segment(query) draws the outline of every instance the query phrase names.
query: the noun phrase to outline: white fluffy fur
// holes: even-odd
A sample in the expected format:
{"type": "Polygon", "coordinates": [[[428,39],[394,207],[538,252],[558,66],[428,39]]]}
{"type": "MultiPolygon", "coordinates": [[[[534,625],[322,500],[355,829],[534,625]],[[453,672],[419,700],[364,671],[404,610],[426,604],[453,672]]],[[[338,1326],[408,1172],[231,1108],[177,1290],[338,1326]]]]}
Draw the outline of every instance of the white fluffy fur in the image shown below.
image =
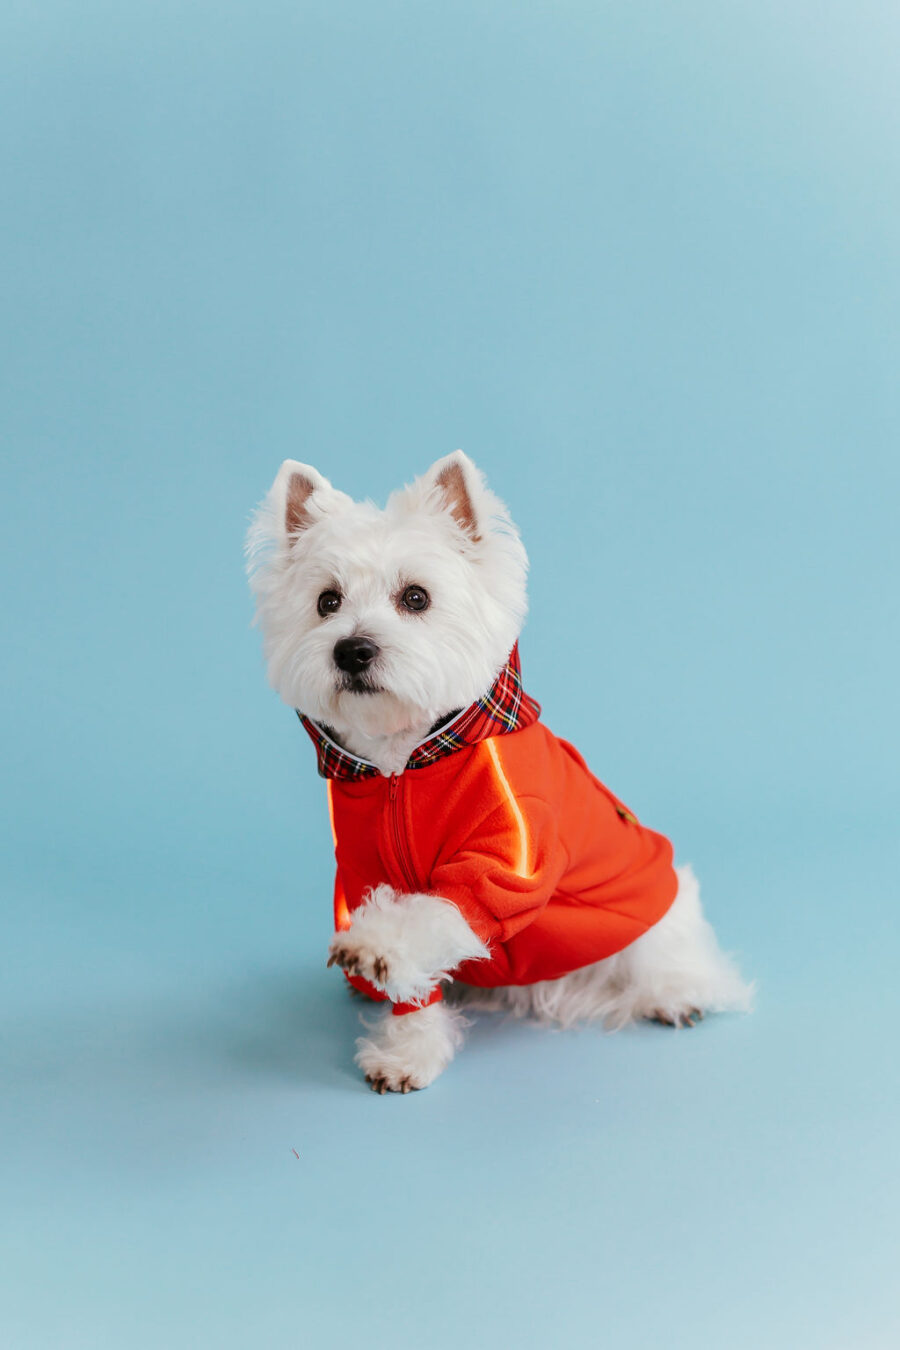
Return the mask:
{"type": "Polygon", "coordinates": [[[351,928],[335,935],[329,948],[331,957],[340,954],[339,964],[359,974],[386,993],[392,1002],[414,1002],[426,998],[437,982],[449,978],[452,970],[466,960],[487,958],[489,950],[474,933],[456,906],[440,898],[425,894],[398,894],[390,885],[382,884],[371,891],[364,905],[355,911],[351,928]]]}
{"type": "MultiPolygon", "coordinates": [[[[471,462],[459,451],[436,462],[426,474],[391,496],[384,511],[339,492],[312,467],[286,460],[251,526],[247,549],[270,680],[284,701],[331,730],[343,745],[387,774],[402,772],[411,750],[440,716],[467,706],[489,688],[520,632],[526,609],[527,557],[508,513],[471,462]],[[361,693],[350,689],[334,661],[335,642],[350,635],[368,636],[380,650],[369,671],[378,690],[361,693]],[[426,588],[432,601],[426,610],[412,615],[397,604],[398,593],[413,583],[426,588]],[[325,589],[340,592],[339,611],[320,617],[316,600],[325,589]]],[[[691,869],[683,867],[676,900],[663,920],[622,952],[557,980],[495,991],[449,985],[454,1000],[475,1008],[499,1008],[563,1025],[596,1018],[612,1028],[647,1016],[678,1023],[696,1011],[749,1010],[753,992],[720,949],[700,907],[699,888],[691,869]]],[[[458,909],[438,896],[401,894],[382,884],[331,943],[331,961],[367,977],[397,1002],[417,1002],[462,962],[489,955],[458,909]]],[[[450,1006],[435,1004],[401,1016],[383,1015],[359,1043],[357,1061],[376,1090],[406,1091],[429,1084],[445,1067],[462,1038],[463,1017],[450,1006]]]]}
{"type": "Polygon", "coordinates": [[[369,1026],[370,1035],[358,1039],[355,1060],[376,1091],[406,1091],[426,1087],[443,1071],[462,1042],[466,1020],[457,1010],[442,1003],[438,1003],[398,1017],[388,1010],[369,1026]]]}
{"type": "Polygon", "coordinates": [[[402,771],[410,751],[439,717],[471,703],[490,687],[520,631],[526,612],[527,556],[506,509],[468,458],[459,451],[436,462],[424,476],[392,495],[383,511],[370,502],[357,503],[331,486],[313,467],[286,460],[251,526],[246,550],[271,683],[285,702],[338,732],[343,744],[387,773],[402,771]],[[364,695],[340,690],[332,653],[337,640],[360,633],[373,639],[381,650],[371,673],[385,692],[364,695]],[[477,523],[477,539],[457,523],[437,482],[441,473],[455,465],[463,476],[477,523]],[[316,485],[309,501],[310,526],[290,535],[285,524],[287,486],[293,474],[303,474],[316,485]],[[433,603],[420,617],[399,613],[393,599],[400,587],[414,582],[425,587],[433,603]],[[323,620],[315,607],[320,592],[334,587],[344,598],[339,612],[323,620]]]}

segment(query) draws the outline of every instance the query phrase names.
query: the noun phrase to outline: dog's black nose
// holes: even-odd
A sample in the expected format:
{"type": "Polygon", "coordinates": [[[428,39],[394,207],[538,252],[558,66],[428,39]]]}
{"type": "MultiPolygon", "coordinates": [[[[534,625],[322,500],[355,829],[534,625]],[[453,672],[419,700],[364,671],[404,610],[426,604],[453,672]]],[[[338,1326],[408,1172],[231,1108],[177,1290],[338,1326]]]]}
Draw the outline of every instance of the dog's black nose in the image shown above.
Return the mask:
{"type": "Polygon", "coordinates": [[[366,637],[357,636],[340,639],[334,646],[334,659],[337,666],[348,674],[355,675],[366,669],[379,653],[379,648],[373,640],[366,637]]]}

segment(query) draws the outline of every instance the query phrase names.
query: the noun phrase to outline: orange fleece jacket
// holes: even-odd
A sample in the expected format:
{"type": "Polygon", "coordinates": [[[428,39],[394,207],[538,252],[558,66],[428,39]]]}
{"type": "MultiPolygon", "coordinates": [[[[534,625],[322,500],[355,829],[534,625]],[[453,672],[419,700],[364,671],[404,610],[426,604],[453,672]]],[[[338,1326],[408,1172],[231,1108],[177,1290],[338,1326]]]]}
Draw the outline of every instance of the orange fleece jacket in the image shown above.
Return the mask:
{"type": "MultiPolygon", "coordinates": [[[[618,952],[646,932],[669,909],[677,890],[672,847],[665,837],[641,825],[623,803],[591,773],[578,751],[537,720],[517,731],[486,737],[400,775],[331,779],[328,784],[336,850],[335,920],[337,929],[345,929],[370,888],[386,882],[402,893],[428,892],[455,903],[478,936],[491,947],[489,960],[464,962],[453,974],[465,983],[485,987],[526,984],[553,979],[618,952]]],[[[373,998],[384,999],[384,994],[356,976],[350,981],[373,998]]]]}

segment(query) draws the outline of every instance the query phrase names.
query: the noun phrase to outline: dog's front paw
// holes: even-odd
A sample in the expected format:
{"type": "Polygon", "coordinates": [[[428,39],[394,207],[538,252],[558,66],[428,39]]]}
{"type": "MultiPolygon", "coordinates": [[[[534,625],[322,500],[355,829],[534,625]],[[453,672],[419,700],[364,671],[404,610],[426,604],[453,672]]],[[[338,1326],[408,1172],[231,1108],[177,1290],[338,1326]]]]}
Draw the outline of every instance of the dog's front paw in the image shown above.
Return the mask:
{"type": "Polygon", "coordinates": [[[353,912],[351,927],[334,935],[330,945],[328,964],[339,966],[351,976],[364,978],[395,1003],[419,1002],[427,999],[437,983],[447,978],[461,961],[488,956],[488,949],[469,926],[456,906],[436,896],[421,894],[399,895],[386,883],[372,889],[363,904],[353,912]]]}
{"type": "Polygon", "coordinates": [[[356,1060],[371,1088],[380,1094],[391,1092],[405,1093],[426,1087],[437,1078],[452,1058],[455,1048],[461,1043],[464,1020],[460,1014],[437,1003],[425,1008],[398,1016],[388,1012],[369,1027],[369,1035],[358,1040],[356,1060]]]}
{"type": "Polygon", "coordinates": [[[338,965],[349,974],[363,977],[376,987],[384,990],[390,979],[390,964],[387,957],[373,948],[371,943],[356,935],[351,930],[336,935],[330,945],[327,966],[338,965]]]}
{"type": "Polygon", "coordinates": [[[383,1096],[387,1091],[405,1093],[413,1090],[417,1090],[427,1085],[416,1081],[413,1075],[409,1073],[400,1074],[389,1068],[385,1069],[373,1068],[372,1072],[366,1075],[366,1081],[374,1091],[383,1096]]]}

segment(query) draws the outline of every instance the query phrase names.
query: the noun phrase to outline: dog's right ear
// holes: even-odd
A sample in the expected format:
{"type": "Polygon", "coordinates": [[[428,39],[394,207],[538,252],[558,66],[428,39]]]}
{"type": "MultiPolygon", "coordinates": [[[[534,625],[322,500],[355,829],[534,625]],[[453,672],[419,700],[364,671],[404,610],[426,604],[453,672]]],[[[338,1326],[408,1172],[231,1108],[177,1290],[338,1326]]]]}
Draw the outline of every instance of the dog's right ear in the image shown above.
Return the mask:
{"type": "Polygon", "coordinates": [[[286,535],[293,538],[311,525],[314,518],[311,508],[311,498],[316,491],[331,490],[331,484],[311,466],[290,459],[284,461],[275,480],[271,492],[286,535]]]}
{"type": "Polygon", "coordinates": [[[293,545],[307,529],[329,514],[344,510],[352,505],[352,498],[337,490],[313,467],[294,460],[285,460],[264,500],[253,516],[245,544],[248,570],[251,576],[260,579],[277,559],[289,556],[293,545]]]}
{"type": "Polygon", "coordinates": [[[351,499],[337,490],[312,466],[289,459],[283,462],[268,496],[269,509],[284,541],[290,546],[304,531],[327,514],[351,504],[351,499]]]}

